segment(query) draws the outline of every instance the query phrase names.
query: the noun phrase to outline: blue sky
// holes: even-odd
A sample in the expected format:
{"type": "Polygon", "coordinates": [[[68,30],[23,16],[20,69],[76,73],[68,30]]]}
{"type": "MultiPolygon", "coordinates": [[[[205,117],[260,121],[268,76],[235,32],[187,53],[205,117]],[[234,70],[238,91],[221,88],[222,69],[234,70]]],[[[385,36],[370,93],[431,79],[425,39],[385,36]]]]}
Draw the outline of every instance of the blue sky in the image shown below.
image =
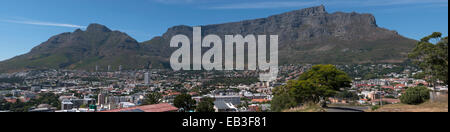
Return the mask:
{"type": "Polygon", "coordinates": [[[404,36],[415,39],[419,39],[435,31],[442,32],[446,35],[448,34],[448,0],[0,0],[0,60],[4,60],[27,52],[52,36],[65,32],[71,32],[78,28],[84,28],[91,23],[99,23],[105,25],[114,30],[119,30],[127,33],[139,41],[145,41],[162,34],[170,27],[177,25],[191,25],[189,26],[223,23],[265,17],[293,10],[324,4],[329,14],[338,11],[349,12],[370,13],[375,15],[379,26],[397,31],[404,36]]]}

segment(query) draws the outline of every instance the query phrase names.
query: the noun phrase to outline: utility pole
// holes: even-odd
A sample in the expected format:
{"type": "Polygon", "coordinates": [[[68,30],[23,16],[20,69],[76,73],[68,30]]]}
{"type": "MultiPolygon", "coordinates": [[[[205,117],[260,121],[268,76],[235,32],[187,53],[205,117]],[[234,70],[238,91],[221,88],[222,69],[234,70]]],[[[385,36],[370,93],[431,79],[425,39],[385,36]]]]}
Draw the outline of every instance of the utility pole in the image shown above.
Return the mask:
{"type": "Polygon", "coordinates": [[[382,87],[380,87],[380,95],[379,93],[380,97],[380,107],[383,107],[382,94],[382,87]]]}

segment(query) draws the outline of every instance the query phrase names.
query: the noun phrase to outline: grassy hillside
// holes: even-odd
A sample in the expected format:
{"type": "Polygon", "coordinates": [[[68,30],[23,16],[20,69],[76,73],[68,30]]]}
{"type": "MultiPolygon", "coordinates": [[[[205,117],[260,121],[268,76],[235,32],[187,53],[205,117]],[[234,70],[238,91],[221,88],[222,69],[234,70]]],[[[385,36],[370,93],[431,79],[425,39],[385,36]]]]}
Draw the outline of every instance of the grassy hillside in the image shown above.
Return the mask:
{"type": "Polygon", "coordinates": [[[448,112],[448,95],[444,96],[443,96],[438,99],[433,101],[429,101],[425,103],[419,105],[415,105],[399,104],[386,105],[379,109],[372,111],[367,111],[370,112],[448,112]]]}

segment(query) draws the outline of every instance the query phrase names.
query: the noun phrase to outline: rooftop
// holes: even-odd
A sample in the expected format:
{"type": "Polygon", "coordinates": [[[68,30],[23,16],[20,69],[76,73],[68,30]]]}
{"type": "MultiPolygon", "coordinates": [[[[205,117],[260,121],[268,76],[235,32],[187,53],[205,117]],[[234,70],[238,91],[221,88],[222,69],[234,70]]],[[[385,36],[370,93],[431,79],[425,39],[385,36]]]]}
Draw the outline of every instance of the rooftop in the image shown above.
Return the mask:
{"type": "Polygon", "coordinates": [[[103,112],[169,112],[176,111],[179,109],[167,103],[161,103],[163,104],[147,105],[134,107],[119,109],[112,110],[106,111],[100,111],[103,112]]]}

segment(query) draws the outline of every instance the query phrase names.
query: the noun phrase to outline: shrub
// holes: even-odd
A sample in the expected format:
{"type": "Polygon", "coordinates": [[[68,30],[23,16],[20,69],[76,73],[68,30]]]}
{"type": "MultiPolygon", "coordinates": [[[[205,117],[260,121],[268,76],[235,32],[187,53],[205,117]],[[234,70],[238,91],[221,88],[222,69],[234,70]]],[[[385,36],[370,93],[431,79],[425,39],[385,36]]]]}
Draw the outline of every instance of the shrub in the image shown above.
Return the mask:
{"type": "Polygon", "coordinates": [[[274,97],[271,103],[272,106],[271,107],[273,112],[281,112],[283,110],[292,108],[296,106],[297,106],[297,104],[294,98],[287,94],[282,94],[280,95],[274,96],[274,97]]]}
{"type": "Polygon", "coordinates": [[[401,102],[405,104],[416,105],[421,104],[425,102],[430,99],[430,91],[427,87],[419,86],[417,87],[415,87],[407,89],[405,93],[400,97],[401,102]]]}
{"type": "Polygon", "coordinates": [[[381,107],[378,105],[374,105],[376,106],[372,106],[371,109],[373,111],[375,111],[381,107]]]}

